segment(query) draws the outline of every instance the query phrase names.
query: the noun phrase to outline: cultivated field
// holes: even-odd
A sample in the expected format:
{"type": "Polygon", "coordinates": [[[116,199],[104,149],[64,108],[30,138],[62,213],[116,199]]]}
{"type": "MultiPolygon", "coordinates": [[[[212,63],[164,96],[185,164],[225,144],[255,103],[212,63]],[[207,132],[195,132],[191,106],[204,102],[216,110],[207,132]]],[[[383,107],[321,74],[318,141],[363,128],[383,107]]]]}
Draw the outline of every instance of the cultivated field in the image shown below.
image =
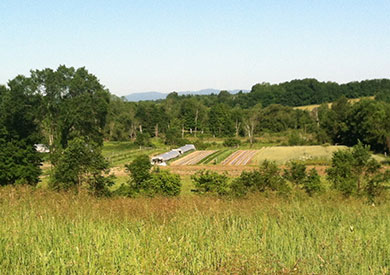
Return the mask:
{"type": "Polygon", "coordinates": [[[221,163],[222,165],[226,165],[230,166],[235,165],[235,166],[242,165],[247,165],[252,159],[258,151],[256,150],[238,150],[232,154],[223,161],[221,163]]]}
{"type": "Polygon", "coordinates": [[[294,160],[306,161],[309,160],[331,160],[333,153],[339,150],[344,150],[348,148],[345,146],[278,146],[276,147],[265,147],[260,150],[253,160],[253,163],[259,164],[265,160],[275,161],[279,164],[283,164],[289,161],[294,160]]]}
{"type": "Polygon", "coordinates": [[[171,163],[172,166],[193,165],[195,165],[197,164],[202,160],[208,156],[217,151],[213,150],[202,150],[200,151],[196,151],[189,154],[171,163]]]}

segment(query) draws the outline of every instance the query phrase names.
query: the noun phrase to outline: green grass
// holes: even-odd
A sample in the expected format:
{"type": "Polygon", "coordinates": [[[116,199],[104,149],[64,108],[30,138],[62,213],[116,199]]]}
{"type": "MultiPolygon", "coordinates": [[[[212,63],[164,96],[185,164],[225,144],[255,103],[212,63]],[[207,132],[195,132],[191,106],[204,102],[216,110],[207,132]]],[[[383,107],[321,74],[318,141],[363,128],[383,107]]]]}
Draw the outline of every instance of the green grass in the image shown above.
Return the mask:
{"type": "Polygon", "coordinates": [[[138,156],[142,154],[146,154],[150,156],[158,154],[169,150],[169,147],[163,145],[159,139],[152,139],[152,144],[155,146],[151,148],[140,148],[132,142],[104,142],[104,144],[102,152],[104,157],[109,161],[111,166],[113,167],[117,166],[121,166],[134,160],[138,156]]]}
{"type": "Polygon", "coordinates": [[[198,164],[206,164],[212,161],[223,152],[227,150],[227,149],[223,150],[216,151],[200,161],[198,164]]]}
{"type": "Polygon", "coordinates": [[[259,274],[282,273],[317,274],[388,274],[390,270],[390,205],[386,203],[373,207],[358,200],[345,200],[332,196],[286,200],[271,196],[255,196],[242,200],[224,200],[193,195],[176,198],[132,199],[96,199],[85,194],[59,193],[22,187],[16,188],[0,188],[0,274],[217,274],[259,274]]]}

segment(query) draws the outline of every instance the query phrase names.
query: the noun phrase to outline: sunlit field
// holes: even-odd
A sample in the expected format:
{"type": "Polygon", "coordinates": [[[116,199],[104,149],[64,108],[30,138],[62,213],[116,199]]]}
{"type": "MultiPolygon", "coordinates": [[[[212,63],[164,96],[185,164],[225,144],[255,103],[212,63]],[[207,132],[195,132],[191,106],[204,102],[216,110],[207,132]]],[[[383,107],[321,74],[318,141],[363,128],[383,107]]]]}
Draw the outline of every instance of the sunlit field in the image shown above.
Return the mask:
{"type": "Polygon", "coordinates": [[[301,197],[287,198],[275,197],[271,194],[259,196],[255,195],[243,200],[224,200],[216,198],[185,195],[178,198],[130,199],[123,198],[97,199],[84,194],[55,193],[42,189],[6,187],[0,189],[0,274],[56,274],[60,273],[119,274],[153,273],[158,274],[226,274],[281,273],[286,272],[325,274],[387,274],[390,270],[390,206],[386,204],[370,205],[355,199],[344,200],[333,194],[317,198],[301,197]]]}

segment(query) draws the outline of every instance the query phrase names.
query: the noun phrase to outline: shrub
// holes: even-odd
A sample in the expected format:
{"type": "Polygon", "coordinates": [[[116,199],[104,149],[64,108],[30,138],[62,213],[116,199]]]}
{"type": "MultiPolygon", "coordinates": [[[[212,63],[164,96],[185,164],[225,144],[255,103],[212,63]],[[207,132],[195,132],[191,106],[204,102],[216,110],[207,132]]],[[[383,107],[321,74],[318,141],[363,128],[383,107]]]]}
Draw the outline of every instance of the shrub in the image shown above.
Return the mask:
{"type": "Polygon", "coordinates": [[[7,137],[3,136],[0,128],[0,186],[11,184],[27,184],[35,186],[38,183],[41,172],[40,165],[41,161],[40,154],[38,154],[33,146],[28,144],[23,140],[19,140],[15,139],[7,141],[7,137]]]}
{"type": "Polygon", "coordinates": [[[181,185],[180,176],[173,174],[168,171],[164,171],[157,169],[151,172],[151,168],[152,166],[150,162],[149,157],[145,155],[141,155],[136,158],[131,164],[125,165],[129,173],[130,171],[130,179],[127,185],[123,185],[116,190],[115,194],[133,197],[139,195],[151,196],[158,195],[175,196],[179,195],[181,189],[181,185]]]}
{"type": "Polygon", "coordinates": [[[245,195],[249,192],[263,192],[267,190],[277,191],[283,193],[289,192],[289,189],[284,178],[281,176],[281,172],[275,162],[270,162],[266,160],[261,165],[259,169],[252,171],[247,172],[245,171],[236,179],[235,179],[231,185],[231,190],[232,194],[239,196],[245,195]]]}
{"type": "Polygon", "coordinates": [[[287,164],[288,169],[285,169],[284,173],[284,177],[288,180],[296,185],[302,184],[305,178],[307,177],[306,172],[306,166],[305,164],[294,161],[292,161],[287,164]]]}
{"type": "Polygon", "coordinates": [[[293,146],[299,145],[303,145],[307,142],[302,138],[301,137],[299,133],[294,131],[294,132],[291,133],[288,140],[288,145],[293,146]]]}
{"type": "Polygon", "coordinates": [[[302,184],[303,184],[303,188],[308,195],[311,196],[315,193],[318,193],[322,191],[321,179],[317,172],[318,171],[314,168],[312,168],[309,172],[307,176],[303,179],[302,184]]]}
{"type": "Polygon", "coordinates": [[[144,133],[138,132],[134,144],[140,147],[140,148],[145,147],[153,147],[153,145],[150,140],[150,135],[148,133],[144,133]]]}
{"type": "Polygon", "coordinates": [[[193,180],[195,187],[194,192],[202,193],[212,193],[220,195],[227,195],[229,192],[229,185],[228,178],[226,174],[219,174],[215,172],[207,170],[203,170],[198,172],[190,178],[193,180]]]}
{"type": "Polygon", "coordinates": [[[241,141],[237,139],[233,138],[228,138],[224,140],[223,145],[223,146],[228,147],[239,147],[239,146],[241,143],[241,141]]]}
{"type": "Polygon", "coordinates": [[[371,198],[376,195],[379,190],[381,189],[384,182],[388,181],[388,177],[380,171],[381,164],[371,157],[369,146],[365,146],[360,142],[350,150],[342,150],[338,151],[333,154],[331,167],[327,169],[327,177],[335,189],[341,191],[345,196],[349,196],[353,194],[362,194],[363,191],[369,198],[371,198]]]}
{"type": "Polygon", "coordinates": [[[312,196],[313,194],[322,190],[321,179],[317,172],[315,168],[311,169],[308,174],[306,171],[306,165],[298,162],[293,161],[288,164],[288,169],[285,168],[284,177],[292,183],[297,187],[302,188],[308,195],[312,196]]]}
{"type": "Polygon", "coordinates": [[[152,165],[148,156],[146,155],[139,155],[132,163],[125,165],[125,166],[128,172],[130,172],[130,185],[134,185],[134,187],[136,190],[144,188],[143,183],[149,179],[150,177],[150,170],[152,166],[152,165]]]}
{"type": "Polygon", "coordinates": [[[210,143],[206,143],[201,140],[198,140],[193,143],[196,149],[199,150],[205,150],[212,146],[212,144],[210,143]]]}
{"type": "Polygon", "coordinates": [[[56,165],[53,170],[50,180],[49,186],[55,190],[68,190],[72,188],[78,187],[85,183],[88,184],[90,190],[96,195],[105,195],[109,194],[108,187],[112,185],[113,183],[112,177],[105,178],[102,174],[102,172],[107,174],[109,165],[102,155],[101,152],[101,148],[93,142],[87,143],[84,138],[75,138],[68,142],[68,147],[62,151],[56,153],[56,165]]]}
{"type": "Polygon", "coordinates": [[[365,188],[365,191],[370,202],[373,202],[375,197],[379,197],[385,188],[383,184],[385,182],[389,182],[390,180],[390,171],[386,171],[385,173],[378,174],[369,179],[365,188]]]}
{"type": "Polygon", "coordinates": [[[157,194],[159,195],[172,196],[176,196],[180,194],[181,188],[181,183],[179,175],[173,174],[168,171],[157,170],[152,172],[151,177],[143,184],[148,187],[148,195],[152,196],[157,194]]]}

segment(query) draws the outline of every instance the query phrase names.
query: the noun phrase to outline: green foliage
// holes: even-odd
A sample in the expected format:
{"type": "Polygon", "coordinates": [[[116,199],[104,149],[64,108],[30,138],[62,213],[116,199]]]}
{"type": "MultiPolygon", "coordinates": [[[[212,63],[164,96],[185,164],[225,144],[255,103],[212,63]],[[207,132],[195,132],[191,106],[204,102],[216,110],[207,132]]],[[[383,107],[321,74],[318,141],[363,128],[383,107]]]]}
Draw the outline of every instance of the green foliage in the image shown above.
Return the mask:
{"type": "Polygon", "coordinates": [[[367,183],[365,187],[365,191],[370,202],[374,202],[375,198],[380,196],[383,192],[385,189],[384,183],[386,182],[390,182],[390,171],[386,171],[383,173],[378,173],[368,179],[367,183]]]}
{"type": "MultiPolygon", "coordinates": [[[[205,150],[211,147],[213,145],[210,143],[206,143],[203,141],[199,139],[194,142],[193,143],[196,149],[199,150],[205,150]]],[[[186,143],[188,144],[191,142],[186,143]]]]}
{"type": "MultiPolygon", "coordinates": [[[[30,83],[26,88],[42,95],[42,103],[39,107],[42,117],[42,121],[41,126],[53,153],[58,150],[60,151],[66,148],[69,141],[76,137],[81,137],[89,142],[93,142],[100,146],[103,144],[103,134],[110,97],[109,93],[99,82],[98,78],[83,68],[76,69],[72,67],[60,66],[56,70],[48,69],[31,71],[30,83]]],[[[56,160],[52,159],[54,166],[56,160]]]]}
{"type": "Polygon", "coordinates": [[[325,140],[324,133],[331,139],[333,143],[339,143],[351,146],[357,144],[359,139],[366,144],[370,145],[375,151],[384,152],[390,152],[390,121],[388,118],[390,115],[390,104],[381,101],[367,100],[362,100],[353,104],[348,103],[347,98],[341,98],[333,104],[331,110],[326,106],[321,106],[318,112],[320,126],[321,140],[325,140]]]}
{"type": "Polygon", "coordinates": [[[0,186],[11,184],[25,184],[36,185],[39,181],[41,157],[39,153],[35,150],[34,146],[40,139],[37,121],[38,117],[37,106],[39,103],[40,97],[31,93],[25,88],[28,84],[28,80],[21,76],[19,76],[9,82],[10,89],[0,85],[0,186]]]}
{"type": "Polygon", "coordinates": [[[177,145],[179,142],[180,137],[181,139],[181,134],[180,129],[175,127],[171,127],[166,131],[165,140],[165,144],[170,145],[177,145]]]}
{"type": "Polygon", "coordinates": [[[303,188],[307,194],[311,196],[316,193],[320,193],[323,189],[322,185],[321,184],[321,179],[316,169],[314,168],[312,168],[302,182],[303,186],[303,188]]]}
{"type": "Polygon", "coordinates": [[[147,196],[151,197],[156,195],[171,196],[176,196],[180,194],[181,186],[180,176],[170,173],[169,171],[165,171],[157,169],[151,172],[151,165],[149,157],[146,155],[140,155],[131,163],[125,166],[130,174],[130,179],[127,185],[122,185],[115,193],[119,195],[123,195],[132,197],[140,195],[147,196]]]}
{"type": "Polygon", "coordinates": [[[289,169],[285,169],[284,173],[284,177],[291,182],[296,185],[302,184],[304,180],[307,176],[306,171],[306,165],[302,163],[294,161],[292,161],[288,163],[287,168],[289,169]]]}
{"type": "Polygon", "coordinates": [[[150,177],[150,170],[152,166],[152,165],[148,156],[146,155],[139,155],[133,162],[129,164],[125,165],[126,169],[130,172],[131,179],[130,184],[134,185],[135,190],[139,191],[137,190],[145,189],[144,184],[150,177]]]}
{"type": "Polygon", "coordinates": [[[108,172],[108,162],[103,157],[100,150],[100,146],[92,142],[88,143],[84,138],[75,138],[68,142],[68,147],[62,151],[60,155],[57,159],[56,164],[53,169],[50,181],[50,187],[55,190],[67,190],[78,187],[85,183],[95,195],[107,195],[109,193],[107,188],[113,184],[112,177],[104,177],[101,172],[108,172]]]}
{"type": "Polygon", "coordinates": [[[281,174],[281,171],[278,167],[275,162],[271,162],[266,160],[261,165],[259,169],[251,171],[243,171],[240,177],[236,178],[233,182],[231,186],[231,190],[232,194],[239,196],[245,195],[249,192],[263,192],[267,190],[276,191],[280,193],[285,194],[289,192],[289,188],[287,185],[285,180],[281,174]]]}
{"type": "Polygon", "coordinates": [[[305,145],[306,143],[305,139],[302,138],[299,132],[295,131],[293,131],[289,136],[288,141],[288,145],[293,146],[301,145],[305,145]]]}
{"type": "Polygon", "coordinates": [[[223,146],[228,147],[239,147],[241,145],[241,141],[239,139],[233,138],[228,138],[224,140],[223,145],[223,146]]]}
{"type": "Polygon", "coordinates": [[[375,99],[379,101],[384,101],[382,102],[390,103],[390,88],[386,89],[384,89],[380,91],[375,95],[375,99]]]}
{"type": "Polygon", "coordinates": [[[0,128],[0,186],[11,184],[24,184],[35,185],[38,183],[41,172],[40,165],[41,160],[40,156],[36,151],[33,145],[27,144],[25,140],[10,140],[8,135],[4,136],[0,128]]]}
{"type": "Polygon", "coordinates": [[[234,124],[230,111],[229,107],[225,104],[217,104],[210,110],[209,117],[209,128],[211,132],[214,136],[222,137],[223,136],[232,136],[234,132],[234,124]]]}
{"type": "Polygon", "coordinates": [[[157,195],[170,196],[178,196],[180,193],[182,184],[179,175],[173,174],[168,171],[160,170],[156,170],[151,173],[150,178],[144,182],[144,186],[147,187],[146,191],[149,196],[157,195]]]}
{"type": "Polygon", "coordinates": [[[201,194],[208,193],[222,195],[227,195],[229,192],[229,180],[226,174],[219,174],[215,172],[207,170],[198,171],[195,175],[191,176],[191,178],[194,183],[195,188],[193,191],[201,194]]]}
{"type": "Polygon", "coordinates": [[[364,191],[368,191],[368,196],[371,197],[375,195],[377,190],[379,190],[381,185],[388,179],[384,177],[381,171],[381,164],[371,157],[370,146],[365,146],[360,142],[350,150],[341,150],[334,153],[332,160],[332,166],[327,169],[327,176],[329,181],[332,182],[334,188],[342,192],[345,196],[349,196],[353,194],[360,194],[364,191]]]}
{"type": "Polygon", "coordinates": [[[144,133],[138,132],[134,144],[140,147],[152,147],[152,144],[150,140],[150,135],[148,133],[144,133]]]}
{"type": "Polygon", "coordinates": [[[284,172],[284,177],[292,183],[297,187],[301,188],[311,197],[314,193],[318,193],[322,191],[321,179],[316,169],[312,168],[307,174],[306,169],[306,165],[295,161],[291,161],[288,165],[284,172]]]}

